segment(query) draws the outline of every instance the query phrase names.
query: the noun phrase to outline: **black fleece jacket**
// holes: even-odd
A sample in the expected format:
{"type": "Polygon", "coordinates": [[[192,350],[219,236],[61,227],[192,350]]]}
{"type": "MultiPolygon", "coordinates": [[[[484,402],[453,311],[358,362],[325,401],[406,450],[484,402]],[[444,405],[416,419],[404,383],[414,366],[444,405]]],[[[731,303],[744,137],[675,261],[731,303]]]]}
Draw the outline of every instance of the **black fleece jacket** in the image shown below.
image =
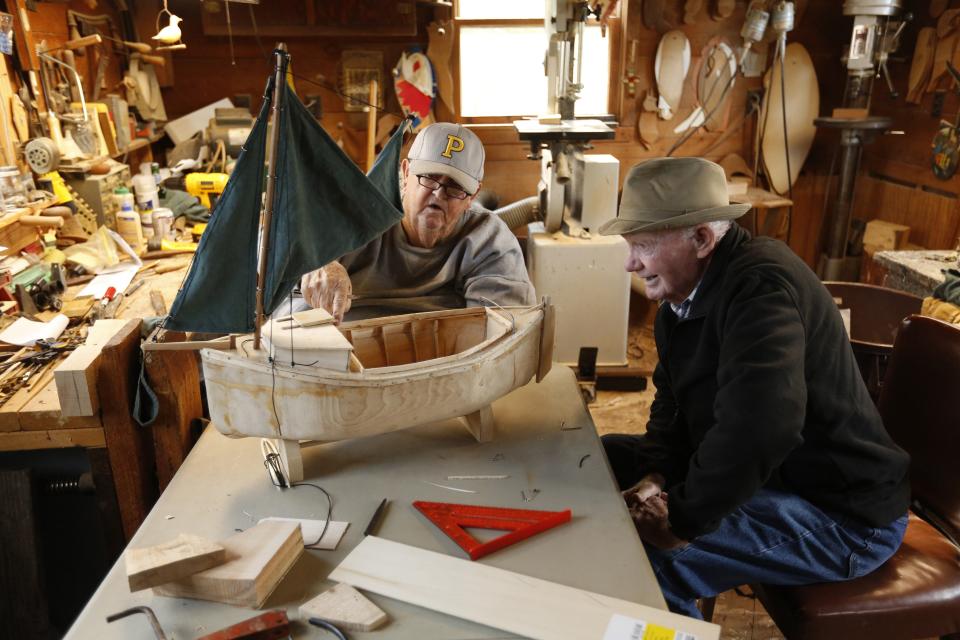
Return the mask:
{"type": "Polygon", "coordinates": [[[754,238],[734,224],[716,248],[687,318],[680,321],[667,303],[660,306],[654,326],[659,360],[653,379],[657,389],[646,436],[638,452],[641,469],[660,472],[666,477],[671,530],[685,540],[714,530],[722,519],[764,487],[795,493],[825,510],[844,514],[870,526],[883,526],[905,513],[909,503],[908,455],[890,439],[861,379],[836,303],[811,270],[781,242],[767,238],[754,238]]]}

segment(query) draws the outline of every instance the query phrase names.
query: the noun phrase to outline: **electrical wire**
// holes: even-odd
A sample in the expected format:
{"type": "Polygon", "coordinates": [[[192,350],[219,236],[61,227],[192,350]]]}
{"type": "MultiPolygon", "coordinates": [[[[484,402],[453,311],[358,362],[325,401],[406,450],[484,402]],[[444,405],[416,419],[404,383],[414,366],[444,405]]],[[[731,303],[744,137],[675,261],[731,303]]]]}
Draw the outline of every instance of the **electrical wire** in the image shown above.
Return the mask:
{"type": "Polygon", "coordinates": [[[701,152],[701,156],[707,156],[713,151],[729,137],[740,129],[744,125],[747,120],[759,111],[759,100],[756,99],[749,102],[746,111],[734,125],[728,127],[726,131],[712,144],[706,149],[701,152]]]}
{"type": "Polygon", "coordinates": [[[319,544],[325,535],[332,519],[333,500],[328,491],[321,486],[310,482],[298,482],[290,483],[284,472],[280,455],[272,441],[268,439],[261,439],[261,452],[264,458],[264,464],[273,485],[282,489],[306,486],[315,488],[323,493],[327,501],[327,511],[323,527],[316,541],[312,542],[304,542],[304,546],[311,547],[319,544]]]}
{"type": "MultiPolygon", "coordinates": [[[[717,102],[711,110],[705,114],[702,122],[694,127],[689,128],[670,148],[665,155],[669,158],[678,148],[684,144],[701,128],[709,121],[717,110],[722,106],[727,95],[734,85],[739,72],[740,65],[738,63],[733,74],[728,82],[725,86],[717,102]]],[[[718,85],[714,84],[704,99],[707,103],[718,85]]],[[[704,58],[709,59],[718,46],[714,45],[713,49],[704,58]]],[[[727,59],[724,64],[729,64],[730,56],[726,55],[727,59]]]]}
{"type": "Polygon", "coordinates": [[[793,190],[792,186],[793,182],[791,168],[787,124],[785,82],[785,57],[786,39],[784,34],[781,38],[778,46],[780,49],[780,68],[781,102],[783,125],[784,145],[787,174],[788,194],[791,204],[788,208],[787,218],[786,242],[789,246],[791,237],[793,212],[793,190]]]}

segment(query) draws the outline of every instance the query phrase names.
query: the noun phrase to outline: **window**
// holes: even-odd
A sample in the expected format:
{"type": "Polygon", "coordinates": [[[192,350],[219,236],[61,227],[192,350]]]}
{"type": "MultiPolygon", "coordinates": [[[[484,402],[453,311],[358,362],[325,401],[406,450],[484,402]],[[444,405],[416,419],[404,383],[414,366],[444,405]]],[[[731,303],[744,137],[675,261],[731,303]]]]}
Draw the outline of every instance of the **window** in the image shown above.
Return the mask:
{"type": "MultiPolygon", "coordinates": [[[[543,64],[547,43],[543,20],[545,0],[459,0],[456,7],[459,60],[459,117],[467,119],[537,115],[548,112],[547,99],[547,82],[543,64]]],[[[603,38],[597,21],[591,17],[584,29],[581,81],[583,85],[576,107],[576,115],[591,115],[604,114],[610,112],[610,62],[614,48],[612,44],[617,21],[612,22],[603,38]]]]}

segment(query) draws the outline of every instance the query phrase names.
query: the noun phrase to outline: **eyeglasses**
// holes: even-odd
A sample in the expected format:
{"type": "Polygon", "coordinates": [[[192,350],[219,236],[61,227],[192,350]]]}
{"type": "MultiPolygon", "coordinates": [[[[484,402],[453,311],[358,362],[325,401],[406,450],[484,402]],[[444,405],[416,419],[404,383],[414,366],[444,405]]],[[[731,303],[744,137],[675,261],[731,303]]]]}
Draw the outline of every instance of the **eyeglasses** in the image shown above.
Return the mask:
{"type": "Polygon", "coordinates": [[[427,175],[418,175],[417,178],[420,185],[431,191],[434,191],[441,187],[446,196],[453,199],[462,200],[466,198],[469,194],[465,190],[458,186],[454,185],[445,185],[427,175]]]}

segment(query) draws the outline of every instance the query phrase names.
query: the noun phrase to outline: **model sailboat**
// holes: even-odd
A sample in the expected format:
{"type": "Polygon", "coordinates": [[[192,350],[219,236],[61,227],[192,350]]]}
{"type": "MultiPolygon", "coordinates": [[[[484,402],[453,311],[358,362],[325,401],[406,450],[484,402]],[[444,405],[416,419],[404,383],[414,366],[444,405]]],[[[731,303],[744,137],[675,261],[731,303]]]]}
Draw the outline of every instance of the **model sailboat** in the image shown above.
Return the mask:
{"type": "Polygon", "coordinates": [[[260,113],[200,244],[191,269],[165,323],[165,329],[219,333],[250,333],[218,348],[201,350],[211,420],[223,434],[299,440],[328,441],[371,435],[463,415],[477,439],[491,438],[491,402],[537,376],[538,381],[549,370],[552,351],[552,307],[545,303],[534,307],[460,309],[389,317],[341,325],[296,326],[296,317],[264,323],[264,318],[275,311],[302,276],[369,242],[401,219],[397,169],[403,129],[391,138],[368,176],[363,174],[316,122],[285,81],[288,56],[282,43],[275,52],[276,68],[269,82],[260,113]],[[348,357],[297,357],[296,344],[316,343],[315,335],[333,330],[341,343],[329,347],[353,351],[348,357]],[[277,346],[289,342],[293,348],[278,357],[277,346]],[[261,327],[268,348],[261,348],[261,327]]]}

